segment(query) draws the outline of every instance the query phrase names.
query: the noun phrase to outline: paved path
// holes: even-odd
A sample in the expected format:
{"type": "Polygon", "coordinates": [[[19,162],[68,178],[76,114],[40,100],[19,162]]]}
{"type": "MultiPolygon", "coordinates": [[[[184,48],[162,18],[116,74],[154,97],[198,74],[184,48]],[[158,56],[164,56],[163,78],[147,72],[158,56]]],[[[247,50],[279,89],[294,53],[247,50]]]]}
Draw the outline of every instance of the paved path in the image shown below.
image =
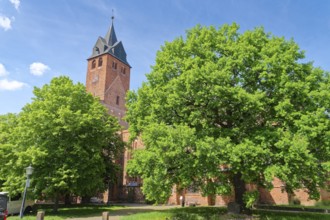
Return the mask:
{"type": "MultiPolygon", "coordinates": [[[[158,205],[160,206],[141,204],[119,204],[117,205],[125,206],[125,208],[118,210],[114,210],[109,212],[110,216],[109,215],[109,220],[120,220],[121,217],[134,214],[141,212],[148,212],[160,210],[164,210],[174,208],[180,207],[181,206],[173,205],[158,205]]],[[[68,220],[102,220],[102,213],[99,214],[101,215],[93,217],[77,218],[68,218],[68,220]]]]}

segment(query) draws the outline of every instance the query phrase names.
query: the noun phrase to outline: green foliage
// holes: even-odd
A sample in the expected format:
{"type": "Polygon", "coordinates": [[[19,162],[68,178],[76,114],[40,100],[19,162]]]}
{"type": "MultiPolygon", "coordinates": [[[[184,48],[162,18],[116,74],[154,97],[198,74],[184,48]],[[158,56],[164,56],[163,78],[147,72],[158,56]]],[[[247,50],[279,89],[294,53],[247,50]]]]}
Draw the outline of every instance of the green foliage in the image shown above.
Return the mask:
{"type": "Polygon", "coordinates": [[[188,31],[186,36],[165,43],[157,53],[156,62],[147,76],[148,81],[138,90],[128,94],[128,108],[127,119],[130,125],[131,138],[141,135],[147,149],[135,153],[134,160],[130,162],[129,169],[132,174],[140,175],[144,178],[143,191],[147,198],[159,201],[165,201],[173,186],[184,187],[194,184],[198,185],[204,195],[231,193],[233,176],[240,175],[242,180],[272,189],[272,178],[277,177],[283,180],[288,192],[304,187],[310,194],[311,198],[319,198],[319,190],[329,178],[330,164],[330,132],[329,128],[330,86],[328,73],[318,68],[314,68],[311,62],[303,63],[304,54],[294,41],[272,35],[259,28],[239,34],[238,25],[225,25],[220,28],[197,26],[188,31]]]}
{"type": "Polygon", "coordinates": [[[0,131],[1,129],[0,137],[0,160],[2,165],[0,168],[0,187],[1,191],[9,191],[11,195],[15,196],[21,194],[23,190],[25,179],[25,169],[19,169],[15,166],[19,160],[21,151],[15,146],[15,136],[14,138],[15,131],[18,121],[18,116],[14,114],[9,114],[5,115],[0,115],[0,131]],[[5,184],[11,183],[10,187],[5,184]],[[17,175],[18,170],[21,172],[17,175]]]}
{"type": "Polygon", "coordinates": [[[181,172],[178,172],[177,167],[186,167],[186,163],[193,165],[194,159],[186,156],[187,152],[195,145],[192,133],[194,131],[185,126],[175,127],[169,127],[163,124],[157,125],[152,123],[147,129],[143,136],[144,143],[147,147],[149,151],[139,150],[134,155],[134,159],[128,163],[128,169],[131,175],[140,175],[143,179],[143,185],[142,189],[146,196],[146,199],[150,200],[154,200],[160,203],[164,203],[171,193],[173,184],[176,183],[189,184],[189,179],[193,171],[190,169],[181,170],[181,172]],[[166,152],[166,157],[159,158],[158,155],[163,152],[166,152]],[[147,192],[153,192],[152,194],[148,194],[147,192]]]}
{"type": "Polygon", "coordinates": [[[254,204],[255,205],[259,198],[259,191],[255,190],[253,191],[249,191],[245,192],[244,196],[243,194],[243,199],[245,203],[247,208],[253,208],[254,204]]]}
{"type": "Polygon", "coordinates": [[[16,117],[10,115],[1,117],[8,120],[1,120],[0,126],[8,126],[8,138],[1,137],[4,143],[0,145],[2,151],[7,151],[0,155],[6,157],[0,171],[3,182],[3,189],[12,193],[21,192],[25,182],[24,168],[31,164],[34,168],[31,183],[31,187],[36,195],[57,198],[61,195],[72,193],[79,196],[91,195],[100,190],[104,190],[105,186],[104,181],[106,169],[111,169],[112,164],[104,162],[113,159],[113,155],[123,146],[117,133],[119,126],[116,119],[108,115],[106,108],[99,103],[91,94],[87,93],[83,83],[74,84],[68,77],[61,76],[53,79],[50,83],[40,88],[35,88],[33,101],[25,106],[20,114],[16,117]],[[12,119],[16,123],[11,123],[12,119]]]}

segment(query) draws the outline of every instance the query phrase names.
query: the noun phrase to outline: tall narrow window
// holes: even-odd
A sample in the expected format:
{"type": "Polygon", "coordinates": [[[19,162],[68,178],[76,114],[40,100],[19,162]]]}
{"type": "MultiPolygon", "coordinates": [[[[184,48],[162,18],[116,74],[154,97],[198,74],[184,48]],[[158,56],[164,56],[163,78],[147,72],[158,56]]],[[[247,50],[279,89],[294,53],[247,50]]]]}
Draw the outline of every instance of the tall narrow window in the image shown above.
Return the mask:
{"type": "Polygon", "coordinates": [[[120,97],[118,95],[116,98],[116,104],[119,105],[120,97]]]}
{"type": "Polygon", "coordinates": [[[121,67],[121,73],[124,74],[126,73],[126,71],[125,67],[121,67]]]}
{"type": "Polygon", "coordinates": [[[103,61],[101,57],[100,57],[98,61],[98,65],[99,67],[102,66],[103,61]]]}
{"type": "Polygon", "coordinates": [[[93,59],[91,68],[94,69],[96,66],[96,61],[94,60],[93,59]]]}
{"type": "Polygon", "coordinates": [[[117,63],[113,61],[112,66],[113,69],[117,69],[117,63]]]}

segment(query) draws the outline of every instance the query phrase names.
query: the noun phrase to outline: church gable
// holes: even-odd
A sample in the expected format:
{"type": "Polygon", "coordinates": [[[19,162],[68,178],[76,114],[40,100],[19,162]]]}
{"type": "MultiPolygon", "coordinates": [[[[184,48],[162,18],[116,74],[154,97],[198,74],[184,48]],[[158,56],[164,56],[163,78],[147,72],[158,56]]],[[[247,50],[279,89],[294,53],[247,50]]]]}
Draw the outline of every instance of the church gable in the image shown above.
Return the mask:
{"type": "Polygon", "coordinates": [[[101,37],[99,37],[93,48],[92,56],[90,57],[94,57],[104,53],[108,48],[108,44],[107,46],[105,39],[101,37]]]}

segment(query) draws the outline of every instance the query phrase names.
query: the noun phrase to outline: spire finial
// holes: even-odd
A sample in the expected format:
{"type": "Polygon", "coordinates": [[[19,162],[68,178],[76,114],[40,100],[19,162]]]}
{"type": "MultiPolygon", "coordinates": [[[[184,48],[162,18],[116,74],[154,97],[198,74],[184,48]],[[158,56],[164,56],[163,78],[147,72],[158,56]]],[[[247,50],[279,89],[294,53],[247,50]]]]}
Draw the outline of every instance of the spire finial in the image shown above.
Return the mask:
{"type": "Polygon", "coordinates": [[[111,20],[112,18],[112,24],[113,22],[115,17],[114,14],[114,9],[112,9],[112,15],[111,20]]]}

